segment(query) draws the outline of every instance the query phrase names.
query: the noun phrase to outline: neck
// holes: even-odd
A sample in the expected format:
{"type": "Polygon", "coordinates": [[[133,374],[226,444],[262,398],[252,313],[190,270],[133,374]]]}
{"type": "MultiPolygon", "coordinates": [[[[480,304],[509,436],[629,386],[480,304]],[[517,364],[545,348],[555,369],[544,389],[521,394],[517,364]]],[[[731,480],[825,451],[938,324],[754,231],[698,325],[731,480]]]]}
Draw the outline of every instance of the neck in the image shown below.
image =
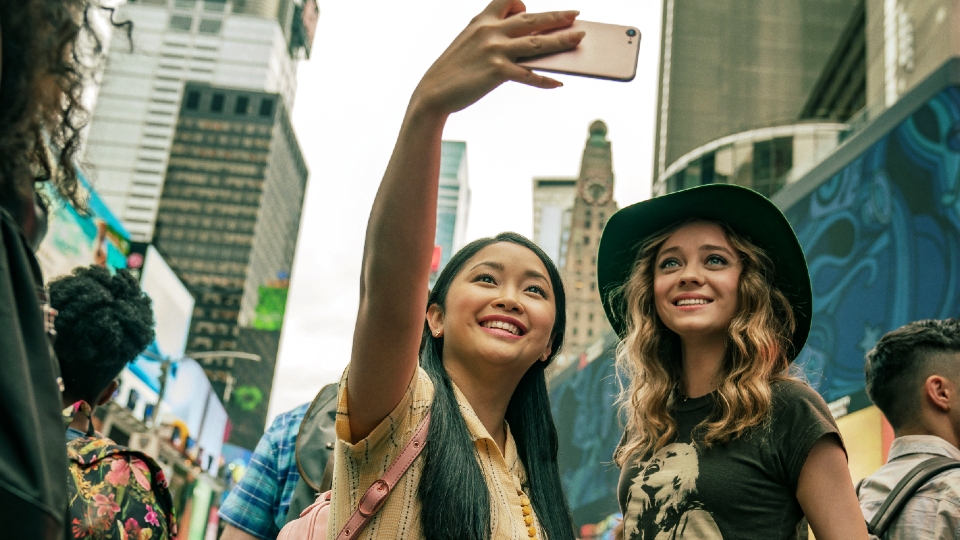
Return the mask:
{"type": "Polygon", "coordinates": [[[501,454],[505,454],[506,432],[504,425],[504,420],[507,408],[522,374],[518,377],[508,373],[482,373],[478,370],[464,369],[464,364],[459,362],[443,362],[449,376],[463,394],[487,431],[499,447],[501,454]]]}
{"type": "MultiPolygon", "coordinates": [[[[88,428],[90,420],[86,415],[78,412],[73,418],[68,427],[73,428],[79,431],[86,432],[88,428]]],[[[71,406],[79,400],[74,398],[62,397],[62,408],[66,408],[71,406]]],[[[91,416],[93,412],[93,405],[91,405],[91,416]]]]}
{"type": "Polygon", "coordinates": [[[956,433],[948,417],[942,418],[936,415],[930,414],[925,414],[923,418],[918,423],[895,430],[895,436],[899,437],[913,435],[931,435],[939,437],[960,450],[960,434],[956,433]]]}
{"type": "Polygon", "coordinates": [[[718,339],[681,339],[682,368],[681,389],[685,395],[691,398],[697,398],[714,391],[718,386],[717,375],[720,370],[726,350],[726,338],[722,337],[718,339]]]}

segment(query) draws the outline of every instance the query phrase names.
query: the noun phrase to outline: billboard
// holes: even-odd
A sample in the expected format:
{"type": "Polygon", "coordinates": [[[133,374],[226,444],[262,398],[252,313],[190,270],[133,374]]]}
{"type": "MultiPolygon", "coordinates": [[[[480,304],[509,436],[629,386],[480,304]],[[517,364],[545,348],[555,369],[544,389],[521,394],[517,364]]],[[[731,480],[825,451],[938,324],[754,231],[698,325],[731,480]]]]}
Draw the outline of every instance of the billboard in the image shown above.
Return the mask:
{"type": "Polygon", "coordinates": [[[49,182],[38,184],[41,195],[48,204],[48,231],[37,252],[37,256],[46,280],[69,274],[75,267],[97,265],[115,269],[126,267],[126,256],[130,247],[130,235],[89,184],[83,174],[78,169],[78,178],[82,187],[88,194],[89,215],[83,215],[61,196],[49,182]]]}
{"type": "Polygon", "coordinates": [[[823,164],[775,198],[794,227],[806,255],[813,288],[814,315],[810,336],[796,363],[828,402],[858,393],[865,387],[863,371],[864,356],[884,333],[917,319],[957,317],[960,313],[960,113],[960,61],[952,60],[842,147],[823,164]]]}
{"type": "Polygon", "coordinates": [[[134,243],[132,253],[128,260],[133,267],[142,259],[142,267],[140,271],[141,287],[152,299],[156,325],[156,341],[160,354],[175,358],[183,357],[195,302],[194,298],[160,254],[153,246],[134,243]],[[141,248],[145,255],[140,259],[141,248]]]}

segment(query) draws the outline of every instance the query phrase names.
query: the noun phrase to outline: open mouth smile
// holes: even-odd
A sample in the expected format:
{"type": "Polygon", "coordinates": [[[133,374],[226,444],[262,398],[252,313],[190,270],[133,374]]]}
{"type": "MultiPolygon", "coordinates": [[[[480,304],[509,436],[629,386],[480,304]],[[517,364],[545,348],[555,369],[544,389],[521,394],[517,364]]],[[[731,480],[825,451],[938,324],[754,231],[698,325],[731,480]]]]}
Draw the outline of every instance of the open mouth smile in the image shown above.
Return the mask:
{"type": "Polygon", "coordinates": [[[497,333],[506,333],[516,337],[523,336],[527,330],[519,321],[508,317],[493,316],[483,319],[479,322],[480,326],[486,329],[494,331],[497,333]]]}
{"type": "Polygon", "coordinates": [[[708,299],[702,298],[684,298],[686,299],[681,299],[674,302],[674,305],[680,307],[686,306],[703,305],[709,304],[713,301],[708,299]]]}

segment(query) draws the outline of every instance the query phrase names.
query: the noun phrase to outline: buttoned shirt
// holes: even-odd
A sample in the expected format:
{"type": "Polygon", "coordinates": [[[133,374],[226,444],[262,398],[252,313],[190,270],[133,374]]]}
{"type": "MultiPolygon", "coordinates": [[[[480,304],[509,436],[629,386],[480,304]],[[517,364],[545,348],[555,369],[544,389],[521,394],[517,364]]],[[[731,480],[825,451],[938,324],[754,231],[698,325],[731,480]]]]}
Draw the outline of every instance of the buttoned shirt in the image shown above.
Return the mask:
{"type": "MultiPolygon", "coordinates": [[[[434,385],[428,374],[419,367],[400,403],[366,438],[351,444],[347,390],[347,370],[341,380],[336,425],[337,437],[329,527],[330,538],[334,537],[356,508],[360,498],[374,481],[382,476],[410,439],[419,423],[430,409],[434,395],[434,385]]],[[[520,490],[529,495],[525,487],[526,475],[508,426],[503,454],[455,383],[454,392],[469,433],[474,442],[478,461],[489,492],[491,538],[499,540],[527,540],[529,536],[521,506],[520,490]]],[[[420,516],[421,503],[417,493],[423,469],[424,457],[421,453],[398,482],[379,511],[371,520],[361,534],[359,539],[423,539],[420,516]]],[[[545,534],[534,516],[537,538],[545,538],[545,534]]]]}
{"type": "MultiPolygon", "coordinates": [[[[885,540],[951,540],[960,538],[960,469],[951,469],[932,478],[911,497],[888,530],[885,540]]],[[[897,484],[910,470],[923,461],[936,456],[945,456],[960,460],[960,450],[941,438],[929,435],[913,435],[896,438],[893,442],[889,454],[888,462],[872,475],[865,479],[859,490],[859,499],[864,518],[869,522],[897,484]]]]}
{"type": "Polygon", "coordinates": [[[259,442],[241,480],[231,491],[218,512],[221,520],[251,535],[264,540],[274,540],[285,523],[292,496],[301,476],[296,463],[295,448],[298,431],[310,404],[306,403],[288,412],[278,415],[259,442]]]}

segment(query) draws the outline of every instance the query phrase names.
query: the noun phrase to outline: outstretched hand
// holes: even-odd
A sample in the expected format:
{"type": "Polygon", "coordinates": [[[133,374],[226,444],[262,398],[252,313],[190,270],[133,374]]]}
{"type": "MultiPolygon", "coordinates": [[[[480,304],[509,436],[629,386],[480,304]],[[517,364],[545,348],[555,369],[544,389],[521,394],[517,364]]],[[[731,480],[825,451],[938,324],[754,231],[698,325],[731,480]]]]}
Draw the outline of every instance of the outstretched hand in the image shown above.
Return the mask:
{"type": "Polygon", "coordinates": [[[561,31],[545,33],[569,27],[578,15],[578,11],[564,11],[540,13],[526,13],[522,0],[493,0],[460,34],[428,70],[417,87],[411,102],[438,114],[444,115],[466,108],[504,82],[510,80],[541,88],[555,88],[563,85],[558,81],[538,74],[515,63],[517,59],[574,49],[585,35],[579,31],[561,31]]]}

